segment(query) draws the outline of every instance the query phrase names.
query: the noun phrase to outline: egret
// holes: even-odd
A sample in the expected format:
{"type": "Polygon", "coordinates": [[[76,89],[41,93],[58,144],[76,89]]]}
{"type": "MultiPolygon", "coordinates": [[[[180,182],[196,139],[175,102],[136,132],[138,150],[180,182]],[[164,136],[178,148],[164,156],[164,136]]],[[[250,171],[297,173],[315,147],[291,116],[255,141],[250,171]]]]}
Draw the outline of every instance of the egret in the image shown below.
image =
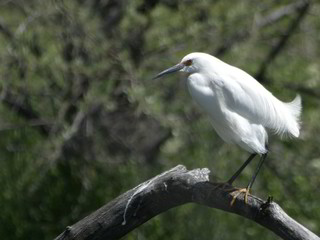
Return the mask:
{"type": "Polygon", "coordinates": [[[250,156],[239,169],[227,182],[230,186],[257,154],[260,155],[260,160],[254,173],[246,188],[236,190],[238,193],[234,195],[231,205],[240,193],[245,193],[245,203],[255,180],[268,154],[268,134],[266,128],[279,135],[286,135],[298,138],[300,131],[301,98],[298,94],[293,101],[286,103],[279,100],[250,75],[244,71],[236,67],[230,65],[208,54],[195,52],[187,55],[178,64],[163,71],[153,78],[156,79],[170,73],[179,71],[188,73],[187,82],[187,87],[192,97],[199,106],[209,115],[213,128],[217,133],[225,142],[235,144],[249,152],[250,156]]]}

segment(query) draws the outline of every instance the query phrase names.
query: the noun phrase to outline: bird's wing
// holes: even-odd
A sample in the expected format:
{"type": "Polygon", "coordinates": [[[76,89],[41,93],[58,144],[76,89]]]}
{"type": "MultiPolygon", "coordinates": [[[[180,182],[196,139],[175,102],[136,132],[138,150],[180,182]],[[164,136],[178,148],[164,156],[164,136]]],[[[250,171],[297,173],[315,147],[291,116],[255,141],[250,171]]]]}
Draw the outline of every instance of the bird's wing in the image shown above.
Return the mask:
{"type": "Polygon", "coordinates": [[[250,75],[238,68],[230,66],[229,71],[223,77],[221,89],[223,94],[225,103],[231,111],[233,111],[244,117],[253,123],[262,125],[273,130],[277,133],[282,134],[288,133],[296,137],[299,137],[299,120],[301,109],[301,99],[299,95],[291,103],[285,103],[279,100],[275,97],[250,75]]]}

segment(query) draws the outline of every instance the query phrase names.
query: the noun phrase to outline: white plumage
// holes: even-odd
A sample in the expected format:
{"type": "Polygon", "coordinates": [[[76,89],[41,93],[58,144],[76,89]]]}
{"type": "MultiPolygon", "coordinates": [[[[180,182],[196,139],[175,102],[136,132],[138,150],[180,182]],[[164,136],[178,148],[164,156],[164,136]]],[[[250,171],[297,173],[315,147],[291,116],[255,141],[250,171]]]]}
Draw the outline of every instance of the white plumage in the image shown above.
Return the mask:
{"type": "Polygon", "coordinates": [[[247,202],[248,194],[263,163],[266,158],[268,151],[267,145],[268,141],[268,135],[266,128],[281,136],[286,135],[298,138],[300,130],[301,99],[299,95],[291,102],[285,103],[276,98],[257,81],[251,76],[242,70],[226,63],[208,54],[202,53],[191,53],[184,57],[180,63],[158,74],[155,78],[158,78],[166,74],[179,71],[188,72],[187,85],[190,93],[192,97],[198,104],[210,117],[214,129],[223,140],[228,143],[233,143],[252,153],[246,161],[239,169],[227,182],[230,186],[234,181],[257,154],[261,155],[259,163],[251,180],[246,188],[237,190],[238,193],[233,196],[232,205],[240,193],[245,192],[245,202],[247,202]]]}
{"type": "Polygon", "coordinates": [[[193,99],[210,115],[212,124],[215,130],[224,141],[237,144],[251,153],[255,152],[261,154],[266,153],[266,145],[268,138],[265,128],[268,128],[281,135],[287,134],[295,137],[299,137],[301,105],[301,99],[299,95],[290,103],[285,103],[279,100],[275,97],[250,75],[238,68],[232,66],[208,54],[202,53],[192,53],[182,58],[182,63],[191,60],[193,65],[183,67],[182,71],[190,73],[187,80],[188,88],[193,99]]]}

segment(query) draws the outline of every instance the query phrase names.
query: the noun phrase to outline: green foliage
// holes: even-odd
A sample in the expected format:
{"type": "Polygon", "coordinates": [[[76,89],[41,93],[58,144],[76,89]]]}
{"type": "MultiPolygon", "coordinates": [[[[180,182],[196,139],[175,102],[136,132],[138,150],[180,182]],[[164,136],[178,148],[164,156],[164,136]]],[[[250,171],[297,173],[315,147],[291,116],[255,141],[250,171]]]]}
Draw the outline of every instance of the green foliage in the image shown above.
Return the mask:
{"type": "MultiPolygon", "coordinates": [[[[102,0],[47,1],[33,0],[29,1],[5,1],[0,4],[0,89],[1,93],[0,116],[0,207],[0,235],[8,239],[52,239],[65,228],[132,187],[178,164],[183,164],[190,168],[207,167],[222,181],[228,179],[247,157],[247,153],[235,146],[226,145],[215,133],[206,117],[195,106],[188,95],[182,75],[176,74],[157,81],[150,80],[156,73],[176,63],[187,53],[198,51],[208,52],[254,75],[258,73],[270,52],[279,42],[298,14],[299,8],[262,27],[261,22],[284,6],[292,6],[290,1],[277,2],[273,1],[186,1],[102,0]]],[[[298,91],[303,98],[302,130],[301,139],[295,140],[270,137],[271,152],[254,186],[253,193],[265,199],[270,194],[293,217],[316,233],[320,233],[319,185],[320,155],[319,103],[320,99],[319,32],[320,22],[317,14],[320,4],[313,2],[308,11],[277,56],[271,60],[260,80],[265,81],[265,86],[283,101],[290,101],[298,91]]],[[[250,221],[234,215],[190,204],[169,211],[156,217],[126,236],[124,239],[251,239],[276,239],[274,234],[250,221]]],[[[250,180],[255,161],[241,176],[236,185],[243,186],[250,180]]]]}

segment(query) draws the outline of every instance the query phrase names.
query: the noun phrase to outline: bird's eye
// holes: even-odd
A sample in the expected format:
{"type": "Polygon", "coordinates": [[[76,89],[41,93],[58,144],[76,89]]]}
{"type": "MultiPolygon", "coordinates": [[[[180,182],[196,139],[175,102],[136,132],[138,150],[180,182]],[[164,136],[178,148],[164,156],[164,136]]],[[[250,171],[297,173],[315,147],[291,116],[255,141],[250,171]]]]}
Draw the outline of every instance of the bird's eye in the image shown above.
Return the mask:
{"type": "Polygon", "coordinates": [[[182,63],[186,66],[188,66],[192,65],[192,60],[190,59],[185,61],[182,63]]]}

